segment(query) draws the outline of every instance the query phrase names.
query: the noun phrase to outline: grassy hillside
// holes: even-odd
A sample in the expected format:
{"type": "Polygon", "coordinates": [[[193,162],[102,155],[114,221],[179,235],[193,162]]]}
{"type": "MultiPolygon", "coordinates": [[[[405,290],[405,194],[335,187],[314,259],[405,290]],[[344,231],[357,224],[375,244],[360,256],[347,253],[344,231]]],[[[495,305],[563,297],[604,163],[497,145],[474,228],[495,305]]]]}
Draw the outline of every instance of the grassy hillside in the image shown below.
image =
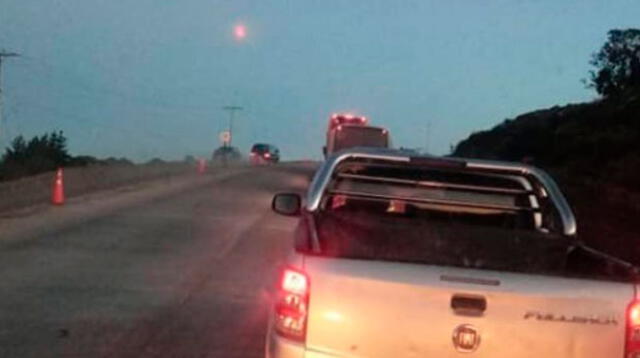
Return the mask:
{"type": "Polygon", "coordinates": [[[504,122],[489,130],[474,133],[457,145],[454,151],[454,156],[517,161],[526,160],[549,171],[556,179],[567,196],[577,215],[579,226],[579,236],[591,245],[640,264],[640,124],[640,92],[632,92],[615,99],[602,100],[590,103],[574,104],[530,112],[504,122]]]}

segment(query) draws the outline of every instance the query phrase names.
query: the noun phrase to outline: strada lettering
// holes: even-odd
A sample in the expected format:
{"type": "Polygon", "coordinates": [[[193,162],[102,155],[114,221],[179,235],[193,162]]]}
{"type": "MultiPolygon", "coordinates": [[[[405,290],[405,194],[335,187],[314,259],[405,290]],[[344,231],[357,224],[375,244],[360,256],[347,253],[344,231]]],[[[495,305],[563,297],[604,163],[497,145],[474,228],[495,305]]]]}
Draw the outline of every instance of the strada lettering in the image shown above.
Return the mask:
{"type": "Polygon", "coordinates": [[[524,314],[524,320],[534,319],[542,321],[564,322],[569,323],[590,324],[605,325],[618,325],[618,321],[614,318],[610,317],[588,316],[590,317],[565,315],[561,314],[545,313],[534,311],[530,311],[524,314]]]}

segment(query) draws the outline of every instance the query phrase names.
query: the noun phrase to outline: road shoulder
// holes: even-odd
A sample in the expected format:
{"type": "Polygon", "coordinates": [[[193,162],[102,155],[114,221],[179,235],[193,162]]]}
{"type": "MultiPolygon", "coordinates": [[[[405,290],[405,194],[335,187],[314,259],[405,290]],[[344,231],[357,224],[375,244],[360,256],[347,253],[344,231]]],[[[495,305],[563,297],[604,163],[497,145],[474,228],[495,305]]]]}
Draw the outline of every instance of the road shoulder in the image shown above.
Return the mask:
{"type": "Polygon", "coordinates": [[[84,195],[67,200],[64,206],[53,206],[49,204],[42,204],[18,210],[0,213],[0,244],[63,229],[121,209],[159,198],[176,194],[182,191],[212,184],[246,172],[247,168],[229,168],[223,171],[212,174],[200,175],[189,175],[165,178],[84,195]]]}

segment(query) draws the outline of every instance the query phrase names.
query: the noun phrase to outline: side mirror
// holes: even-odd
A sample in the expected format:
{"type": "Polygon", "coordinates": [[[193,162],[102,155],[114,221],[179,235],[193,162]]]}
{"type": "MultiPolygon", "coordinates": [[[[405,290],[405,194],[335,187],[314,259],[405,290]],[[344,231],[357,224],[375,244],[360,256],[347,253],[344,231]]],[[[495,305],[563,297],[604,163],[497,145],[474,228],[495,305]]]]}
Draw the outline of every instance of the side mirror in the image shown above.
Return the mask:
{"type": "Polygon", "coordinates": [[[272,203],[272,210],[277,213],[282,215],[291,216],[296,216],[300,214],[301,208],[301,204],[302,200],[299,194],[293,193],[279,193],[274,196],[272,203]]]}

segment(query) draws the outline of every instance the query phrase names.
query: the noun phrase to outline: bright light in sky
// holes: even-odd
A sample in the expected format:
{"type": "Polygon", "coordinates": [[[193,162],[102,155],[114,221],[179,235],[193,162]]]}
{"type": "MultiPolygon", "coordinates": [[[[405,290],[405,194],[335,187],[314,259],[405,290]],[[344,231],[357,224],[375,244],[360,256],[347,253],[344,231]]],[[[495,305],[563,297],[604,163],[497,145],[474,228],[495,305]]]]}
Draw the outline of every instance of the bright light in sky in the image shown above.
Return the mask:
{"type": "Polygon", "coordinates": [[[236,39],[238,40],[242,40],[246,37],[247,33],[247,31],[245,25],[241,24],[237,24],[234,28],[234,34],[236,39]]]}

